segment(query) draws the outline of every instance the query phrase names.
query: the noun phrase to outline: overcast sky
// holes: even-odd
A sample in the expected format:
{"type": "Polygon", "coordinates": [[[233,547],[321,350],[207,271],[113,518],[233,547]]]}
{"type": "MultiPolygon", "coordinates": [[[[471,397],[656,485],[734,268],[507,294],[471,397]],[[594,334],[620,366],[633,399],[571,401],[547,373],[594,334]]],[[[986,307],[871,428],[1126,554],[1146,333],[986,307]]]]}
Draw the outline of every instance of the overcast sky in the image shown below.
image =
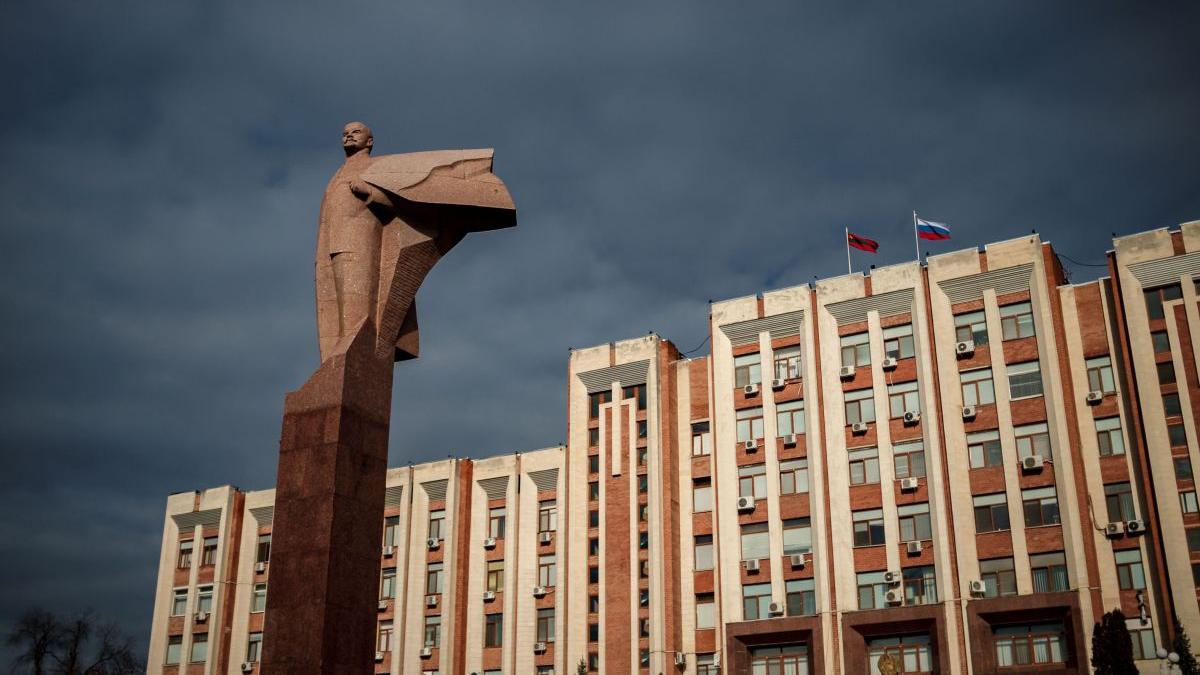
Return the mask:
{"type": "MultiPolygon", "coordinates": [[[[858,255],[856,264],[903,262],[913,257],[911,210],[952,225],[954,240],[928,247],[940,253],[1037,230],[1076,262],[1101,263],[1112,232],[1128,233],[1200,218],[1200,4],[1190,3],[830,3],[578,3],[528,2],[310,3],[10,1],[0,4],[0,139],[0,316],[0,452],[0,630],[32,604],[68,611],[90,605],[121,622],[145,649],[165,500],[170,492],[228,484],[255,490],[273,485],[284,392],[300,385],[317,365],[312,272],[317,208],[325,183],[342,160],[338,133],[345,122],[359,118],[374,127],[377,153],[489,146],[519,208],[518,229],[470,236],[430,276],[420,294],[422,357],[397,368],[390,459],[392,465],[459,455],[478,457],[557,444],[564,438],[567,350],[655,331],[689,351],[706,338],[707,302],[844,274],[843,226],[882,242],[879,256],[858,255]]],[[[1095,277],[1098,269],[1071,265],[1076,281],[1095,277]]]]}

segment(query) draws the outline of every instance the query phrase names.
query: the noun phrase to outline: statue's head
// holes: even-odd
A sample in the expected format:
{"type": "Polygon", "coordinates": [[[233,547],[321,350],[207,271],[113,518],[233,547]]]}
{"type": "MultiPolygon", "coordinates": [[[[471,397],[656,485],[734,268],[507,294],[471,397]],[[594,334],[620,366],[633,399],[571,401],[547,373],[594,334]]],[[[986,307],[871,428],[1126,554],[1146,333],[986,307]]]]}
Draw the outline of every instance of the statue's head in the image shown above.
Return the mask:
{"type": "Polygon", "coordinates": [[[365,124],[356,121],[346,124],[343,131],[343,147],[346,154],[348,156],[365,150],[368,154],[373,144],[373,137],[371,131],[365,124]]]}

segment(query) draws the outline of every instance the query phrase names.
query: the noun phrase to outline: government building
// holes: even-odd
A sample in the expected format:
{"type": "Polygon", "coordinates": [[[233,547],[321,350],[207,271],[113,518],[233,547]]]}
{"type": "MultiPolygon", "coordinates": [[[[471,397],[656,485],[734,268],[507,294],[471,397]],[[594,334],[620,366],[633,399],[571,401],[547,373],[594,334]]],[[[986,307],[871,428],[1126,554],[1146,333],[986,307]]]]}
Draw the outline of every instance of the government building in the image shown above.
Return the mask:
{"type": "MultiPolygon", "coordinates": [[[[711,354],[688,359],[668,340],[653,335],[572,351],[568,361],[567,445],[488,458],[448,460],[390,469],[380,540],[375,673],[482,675],[592,672],[622,674],[1088,673],[1092,624],[1107,610],[1123,610],[1142,673],[1160,672],[1155,652],[1181,628],[1200,641],[1200,517],[1193,473],[1200,460],[1200,221],[1114,239],[1105,279],[1072,285],[1050,244],[1034,235],[710,305],[711,354]]],[[[167,498],[149,657],[149,672],[192,675],[260,672],[266,595],[270,592],[273,490],[246,491],[226,485],[167,498]]]]}

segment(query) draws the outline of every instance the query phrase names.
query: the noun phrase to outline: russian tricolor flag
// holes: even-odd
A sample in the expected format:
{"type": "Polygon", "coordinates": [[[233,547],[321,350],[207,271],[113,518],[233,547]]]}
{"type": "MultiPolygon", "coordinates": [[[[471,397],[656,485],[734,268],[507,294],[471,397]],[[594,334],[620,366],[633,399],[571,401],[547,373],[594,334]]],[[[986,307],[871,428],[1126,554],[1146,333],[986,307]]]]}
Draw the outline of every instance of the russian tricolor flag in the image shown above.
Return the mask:
{"type": "Polygon", "coordinates": [[[925,220],[918,217],[916,221],[917,223],[917,230],[919,238],[929,240],[943,240],[950,239],[950,229],[946,224],[925,220]]]}

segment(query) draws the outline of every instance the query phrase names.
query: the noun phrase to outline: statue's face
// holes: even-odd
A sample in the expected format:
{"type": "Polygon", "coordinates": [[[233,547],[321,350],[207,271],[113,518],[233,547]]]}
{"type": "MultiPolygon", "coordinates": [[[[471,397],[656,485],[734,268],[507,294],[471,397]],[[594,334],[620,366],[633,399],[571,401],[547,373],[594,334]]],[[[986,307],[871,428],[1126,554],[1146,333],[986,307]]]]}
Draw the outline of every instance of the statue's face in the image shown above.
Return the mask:
{"type": "Polygon", "coordinates": [[[371,132],[367,126],[359,122],[352,122],[345,126],[343,132],[343,147],[348,153],[366,148],[370,148],[373,143],[373,138],[371,132]]]}

